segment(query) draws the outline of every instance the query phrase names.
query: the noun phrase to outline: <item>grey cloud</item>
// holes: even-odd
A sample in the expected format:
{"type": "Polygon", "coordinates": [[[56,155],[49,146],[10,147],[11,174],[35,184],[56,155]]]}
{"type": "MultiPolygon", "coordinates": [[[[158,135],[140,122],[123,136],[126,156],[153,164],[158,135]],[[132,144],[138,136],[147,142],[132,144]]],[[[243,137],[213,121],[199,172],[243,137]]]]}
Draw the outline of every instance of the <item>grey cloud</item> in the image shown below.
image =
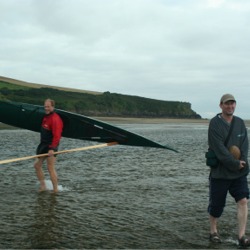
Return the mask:
{"type": "Polygon", "coordinates": [[[47,0],[40,1],[34,0],[12,0],[6,1],[0,0],[0,8],[3,15],[0,22],[1,35],[0,44],[1,62],[0,75],[33,82],[87,89],[95,91],[107,91],[135,95],[141,95],[146,97],[167,100],[187,101],[192,103],[192,108],[204,117],[209,117],[213,114],[219,112],[217,103],[221,95],[225,92],[230,92],[241,97],[237,106],[239,114],[249,117],[246,111],[249,89],[248,85],[250,63],[248,45],[250,36],[249,25],[250,4],[240,0],[217,1],[209,0],[191,0],[187,1],[159,0],[47,0]]]}

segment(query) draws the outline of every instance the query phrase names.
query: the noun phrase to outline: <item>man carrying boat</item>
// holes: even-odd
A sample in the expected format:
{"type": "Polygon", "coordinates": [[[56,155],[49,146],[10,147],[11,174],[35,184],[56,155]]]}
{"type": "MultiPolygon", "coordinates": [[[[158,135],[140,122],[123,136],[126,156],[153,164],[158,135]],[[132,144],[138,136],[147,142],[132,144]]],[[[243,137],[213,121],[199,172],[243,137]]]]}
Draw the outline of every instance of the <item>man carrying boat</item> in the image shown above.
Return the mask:
{"type": "Polygon", "coordinates": [[[56,194],[58,191],[58,185],[57,174],[54,166],[56,161],[56,158],[54,154],[58,149],[59,144],[61,137],[63,126],[62,120],[59,115],[54,112],[55,102],[50,99],[46,99],[44,103],[45,115],[43,118],[41,126],[41,138],[40,143],[37,148],[37,154],[43,154],[48,153],[48,157],[39,157],[36,161],[34,165],[36,171],[37,177],[40,182],[40,187],[39,191],[45,191],[46,187],[43,170],[42,169],[43,162],[47,159],[47,168],[49,172],[53,187],[53,190],[56,194]]]}

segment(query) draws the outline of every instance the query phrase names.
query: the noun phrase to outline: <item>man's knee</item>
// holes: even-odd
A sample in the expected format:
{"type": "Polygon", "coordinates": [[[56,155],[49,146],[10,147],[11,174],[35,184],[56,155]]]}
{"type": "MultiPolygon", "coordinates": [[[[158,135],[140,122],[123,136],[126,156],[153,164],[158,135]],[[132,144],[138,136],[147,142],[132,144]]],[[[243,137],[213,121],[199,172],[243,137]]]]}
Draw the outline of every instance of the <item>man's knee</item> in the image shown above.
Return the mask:
{"type": "Polygon", "coordinates": [[[43,164],[43,159],[37,159],[34,164],[34,168],[37,170],[41,169],[41,168],[43,164]]]}
{"type": "Polygon", "coordinates": [[[242,198],[244,199],[241,199],[238,201],[237,202],[238,205],[241,206],[246,206],[248,203],[248,199],[246,198],[242,198]]]}
{"type": "Polygon", "coordinates": [[[218,206],[209,206],[208,209],[208,213],[215,218],[217,218],[221,217],[222,213],[223,213],[224,207],[218,206]]]}

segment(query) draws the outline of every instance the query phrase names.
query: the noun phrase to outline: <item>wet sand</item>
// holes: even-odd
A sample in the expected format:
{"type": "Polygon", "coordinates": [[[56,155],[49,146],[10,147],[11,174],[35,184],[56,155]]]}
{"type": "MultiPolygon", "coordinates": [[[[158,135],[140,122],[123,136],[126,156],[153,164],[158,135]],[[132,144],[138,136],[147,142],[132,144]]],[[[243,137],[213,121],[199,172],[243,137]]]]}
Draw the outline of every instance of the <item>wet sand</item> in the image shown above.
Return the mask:
{"type": "MultiPolygon", "coordinates": [[[[164,118],[130,118],[110,117],[95,117],[95,119],[110,123],[115,123],[120,124],[118,123],[123,123],[134,124],[132,123],[141,124],[201,124],[208,125],[210,121],[210,119],[192,119],[164,118]]],[[[250,120],[244,120],[245,123],[247,127],[250,127],[250,120]]]]}
{"type": "Polygon", "coordinates": [[[188,119],[162,118],[139,118],[121,117],[94,117],[94,119],[100,120],[105,122],[118,123],[127,123],[131,124],[135,123],[140,124],[164,124],[171,123],[169,124],[176,123],[193,123],[204,124],[209,123],[209,120],[207,119],[188,119]]]}
{"type": "Polygon", "coordinates": [[[15,127],[5,124],[0,122],[0,129],[15,129],[15,127]]]}

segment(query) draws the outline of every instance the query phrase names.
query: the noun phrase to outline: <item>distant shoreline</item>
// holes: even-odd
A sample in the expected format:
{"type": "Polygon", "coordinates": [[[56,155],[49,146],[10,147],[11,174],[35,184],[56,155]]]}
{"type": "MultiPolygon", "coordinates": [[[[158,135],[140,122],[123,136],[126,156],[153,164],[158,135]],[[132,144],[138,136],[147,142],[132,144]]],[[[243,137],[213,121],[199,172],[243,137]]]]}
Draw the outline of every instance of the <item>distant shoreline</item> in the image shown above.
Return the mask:
{"type": "MultiPolygon", "coordinates": [[[[94,119],[104,122],[114,124],[163,124],[186,124],[184,123],[193,124],[199,124],[208,125],[210,120],[211,119],[193,119],[165,118],[143,118],[115,117],[91,117],[94,119]]],[[[11,126],[0,122],[0,129],[15,129],[16,127],[11,126]]],[[[245,120],[246,127],[250,127],[250,120],[245,120]]]]}
{"type": "Polygon", "coordinates": [[[204,124],[209,123],[209,120],[207,119],[189,119],[171,118],[140,118],[122,117],[92,117],[95,119],[106,122],[117,123],[129,123],[133,124],[134,123],[148,124],[152,124],[171,123],[169,124],[178,123],[197,123],[204,124]]]}

